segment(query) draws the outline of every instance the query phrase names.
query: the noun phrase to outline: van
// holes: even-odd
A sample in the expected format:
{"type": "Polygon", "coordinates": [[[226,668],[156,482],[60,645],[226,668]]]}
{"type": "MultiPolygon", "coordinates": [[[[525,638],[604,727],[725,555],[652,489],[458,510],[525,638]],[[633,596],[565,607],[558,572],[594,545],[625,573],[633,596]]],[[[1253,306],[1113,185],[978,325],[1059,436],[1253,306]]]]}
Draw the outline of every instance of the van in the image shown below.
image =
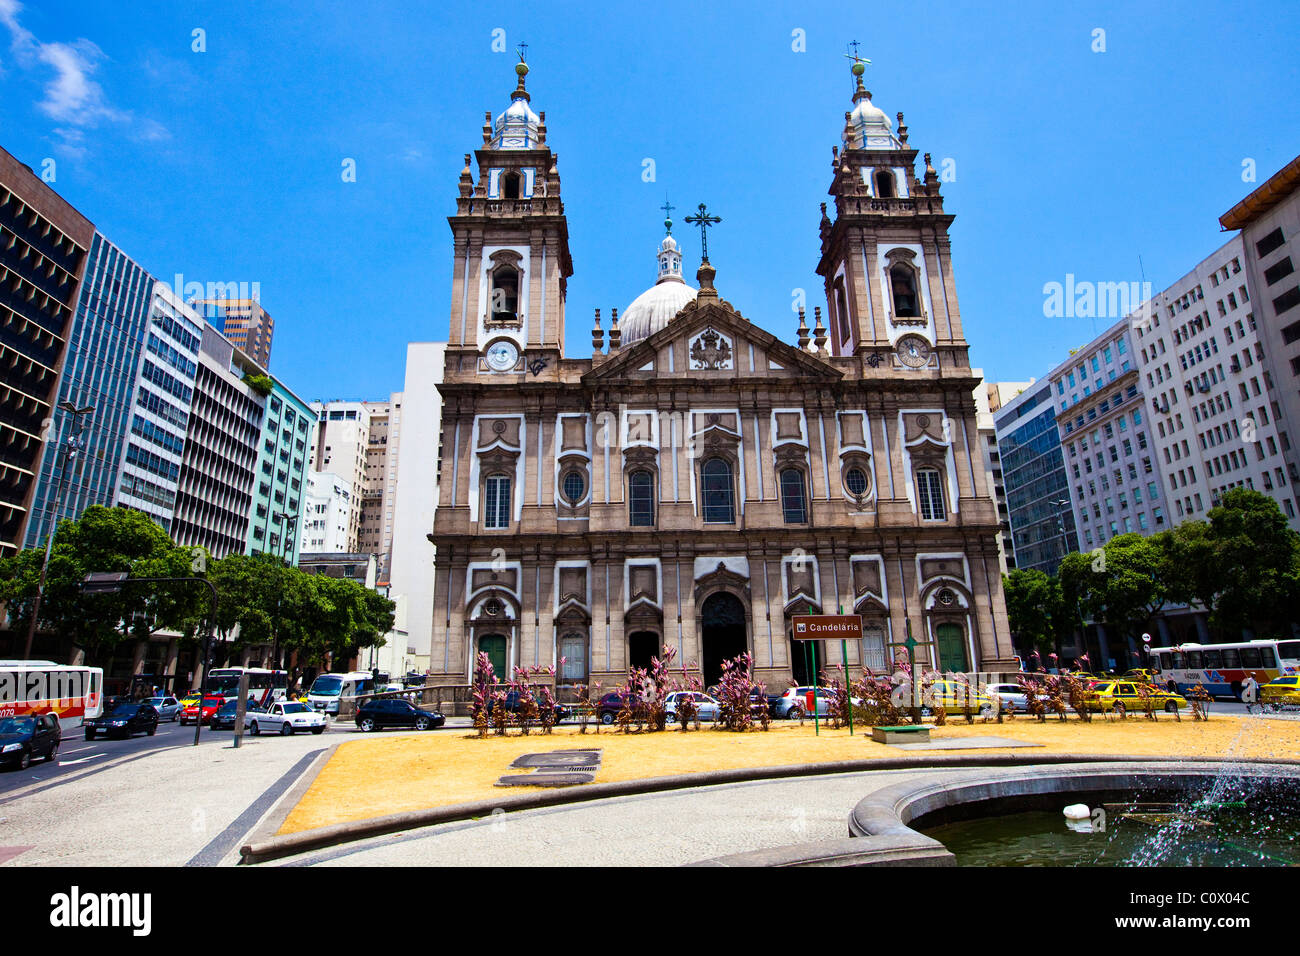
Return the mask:
{"type": "Polygon", "coordinates": [[[340,700],[374,692],[375,684],[371,672],[355,672],[323,674],[317,677],[308,692],[307,697],[308,704],[314,711],[335,715],[339,713],[340,700]]]}

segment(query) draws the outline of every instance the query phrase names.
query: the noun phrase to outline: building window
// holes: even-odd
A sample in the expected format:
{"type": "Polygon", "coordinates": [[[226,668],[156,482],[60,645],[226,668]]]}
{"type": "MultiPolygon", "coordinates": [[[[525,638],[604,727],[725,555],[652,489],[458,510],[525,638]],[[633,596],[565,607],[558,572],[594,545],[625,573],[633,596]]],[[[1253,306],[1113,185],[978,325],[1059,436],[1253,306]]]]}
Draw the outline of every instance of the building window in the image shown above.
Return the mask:
{"type": "Polygon", "coordinates": [[[584,475],[580,471],[573,470],[565,473],[562,480],[562,492],[565,499],[571,504],[575,505],[583,499],[586,488],[584,475]]]}
{"type": "Polygon", "coordinates": [[[583,634],[576,632],[569,632],[561,638],[559,650],[561,659],[560,682],[565,683],[582,683],[586,681],[587,675],[586,657],[587,639],[583,634]]]}
{"type": "Polygon", "coordinates": [[[497,267],[491,274],[492,284],[490,304],[490,316],[493,321],[515,321],[518,317],[518,303],[519,273],[513,266],[504,264],[497,267]]]}
{"type": "Polygon", "coordinates": [[[722,458],[711,458],[702,465],[703,506],[704,520],[707,523],[735,523],[734,496],[731,465],[722,458]]]}
{"type": "Polygon", "coordinates": [[[521,175],[516,171],[507,171],[503,177],[503,198],[508,199],[519,199],[521,192],[521,175]]]}
{"type": "Polygon", "coordinates": [[[511,477],[504,474],[495,474],[488,477],[485,484],[485,504],[484,527],[488,529],[505,529],[509,524],[511,477]]]}
{"type": "Polygon", "coordinates": [[[876,184],[876,192],[878,198],[894,198],[896,194],[893,175],[889,170],[882,169],[877,171],[875,176],[876,184]]]}
{"type": "Polygon", "coordinates": [[[934,468],[921,468],[916,473],[918,501],[921,515],[924,520],[945,520],[946,513],[940,472],[934,468]]]}
{"type": "Polygon", "coordinates": [[[857,498],[861,498],[866,494],[869,487],[869,480],[866,472],[862,467],[855,466],[847,469],[844,475],[845,486],[851,495],[857,498]]]}
{"type": "Polygon", "coordinates": [[[807,523],[807,507],[803,475],[801,471],[795,468],[789,468],[782,471],[780,475],[780,490],[784,523],[807,523]]]}
{"type": "Polygon", "coordinates": [[[919,304],[917,290],[916,273],[910,265],[898,261],[890,269],[891,288],[894,305],[894,316],[899,317],[920,317],[919,304]]]}
{"type": "Polygon", "coordinates": [[[629,522],[631,526],[649,527],[654,525],[654,475],[649,471],[639,470],[631,473],[629,477],[629,522]]]}

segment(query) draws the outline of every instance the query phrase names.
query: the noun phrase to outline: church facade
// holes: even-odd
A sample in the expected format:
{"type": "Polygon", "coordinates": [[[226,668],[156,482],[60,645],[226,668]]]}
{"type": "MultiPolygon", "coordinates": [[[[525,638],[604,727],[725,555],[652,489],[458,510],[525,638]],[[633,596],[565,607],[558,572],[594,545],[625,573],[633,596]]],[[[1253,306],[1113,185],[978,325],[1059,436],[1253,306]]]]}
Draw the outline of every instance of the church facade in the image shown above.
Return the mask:
{"type": "MultiPolygon", "coordinates": [[[[556,156],[547,144],[545,113],[533,113],[522,62],[509,107],[495,119],[487,113],[474,171],[466,154],[452,226],[455,262],[443,398],[440,499],[430,540],[436,546],[431,681],[466,683],[477,652],[488,652],[499,675],[521,666],[555,666],[559,688],[599,681],[608,689],[669,645],[708,685],[716,681],[723,660],[748,650],[769,688],[812,679],[807,652],[790,634],[793,614],[861,614],[864,638],[847,646],[850,674],[887,670],[910,633],[920,659],[947,671],[1015,669],[999,575],[996,515],[976,439],[974,388],[952,274],[947,215],[929,156],[919,179],[901,112],[896,125],[872,103],[855,62],[857,89],[832,161],[831,210],[822,204],[820,263],[828,313],[801,317],[788,342],[753,324],[720,295],[707,251],[691,288],[671,226],[658,251],[658,281],[622,312],[595,316],[591,359],[565,358],[566,281],[573,272],[556,156]]],[[[844,648],[836,641],[816,643],[816,668],[841,662],[844,648]]]]}

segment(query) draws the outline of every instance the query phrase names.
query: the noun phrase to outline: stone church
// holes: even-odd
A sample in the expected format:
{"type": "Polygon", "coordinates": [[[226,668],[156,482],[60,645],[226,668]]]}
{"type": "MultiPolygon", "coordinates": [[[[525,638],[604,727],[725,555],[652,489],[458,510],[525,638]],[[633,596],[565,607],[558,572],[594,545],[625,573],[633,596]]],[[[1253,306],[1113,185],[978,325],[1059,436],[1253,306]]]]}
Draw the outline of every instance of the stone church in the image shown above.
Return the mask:
{"type": "MultiPolygon", "coordinates": [[[[946,213],[928,153],[919,179],[902,112],[895,123],[873,103],[855,61],[856,90],[831,162],[830,203],[821,205],[819,263],[828,307],[780,338],[760,329],[721,296],[706,249],[692,288],[670,223],[657,252],[657,281],[620,313],[596,314],[591,359],[565,357],[566,288],[573,270],[556,156],[548,146],[545,113],[533,111],[521,61],[508,108],[485,118],[474,171],[466,154],[452,226],[455,262],[443,395],[440,499],[432,535],[437,554],[431,668],[434,683],[466,683],[477,651],[489,653],[499,675],[524,665],[554,666],[559,687],[598,681],[609,688],[668,645],[710,685],[726,659],[748,649],[769,689],[810,680],[806,652],[791,640],[791,616],[804,613],[861,614],[864,639],[847,647],[850,673],[886,670],[910,632],[920,658],[948,671],[1015,669],[1000,581],[996,515],[977,443],[973,376],[959,314],[946,213]]],[[[817,649],[816,667],[841,662],[843,650],[837,640],[817,649]]]]}

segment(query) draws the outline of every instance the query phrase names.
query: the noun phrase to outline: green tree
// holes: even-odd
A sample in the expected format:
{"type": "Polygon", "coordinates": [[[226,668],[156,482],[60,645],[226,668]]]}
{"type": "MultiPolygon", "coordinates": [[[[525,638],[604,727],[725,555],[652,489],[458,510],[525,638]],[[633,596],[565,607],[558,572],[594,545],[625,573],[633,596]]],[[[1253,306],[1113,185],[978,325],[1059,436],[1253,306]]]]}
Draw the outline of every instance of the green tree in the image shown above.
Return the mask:
{"type": "Polygon", "coordinates": [[[1104,625],[1116,637],[1138,636],[1168,600],[1165,582],[1168,575],[1168,550],[1159,542],[1134,532],[1115,536],[1096,552],[1085,554],[1075,552],[1065,557],[1059,571],[1066,606],[1078,606],[1094,620],[1104,625]]]}
{"type": "Polygon", "coordinates": [[[1214,593],[1204,603],[1211,608],[1211,624],[1235,634],[1243,628],[1259,628],[1271,634],[1288,634],[1300,603],[1300,537],[1288,528],[1287,520],[1273,499],[1252,489],[1238,487],[1223,494],[1219,505],[1209,512],[1207,560],[1201,573],[1215,584],[1214,593]]]}
{"type": "Polygon", "coordinates": [[[1042,650],[1050,650],[1058,637],[1068,634],[1071,622],[1063,600],[1060,581],[1039,570],[1013,569],[1003,576],[1004,591],[1010,629],[1025,645],[1042,650]]]}
{"type": "MultiPolygon", "coordinates": [[[[78,519],[61,521],[54,536],[38,627],[70,638],[74,645],[84,649],[90,661],[100,661],[122,641],[143,639],[160,629],[182,630],[207,609],[206,590],[183,584],[130,584],[114,594],[85,595],[80,587],[87,574],[95,572],[127,572],[130,577],[191,577],[194,549],[176,547],[166,532],[144,513],[129,508],[92,505],[78,519]]],[[[5,600],[11,626],[21,630],[28,625],[44,556],[43,549],[28,549],[0,561],[0,599],[5,600]]]]}

